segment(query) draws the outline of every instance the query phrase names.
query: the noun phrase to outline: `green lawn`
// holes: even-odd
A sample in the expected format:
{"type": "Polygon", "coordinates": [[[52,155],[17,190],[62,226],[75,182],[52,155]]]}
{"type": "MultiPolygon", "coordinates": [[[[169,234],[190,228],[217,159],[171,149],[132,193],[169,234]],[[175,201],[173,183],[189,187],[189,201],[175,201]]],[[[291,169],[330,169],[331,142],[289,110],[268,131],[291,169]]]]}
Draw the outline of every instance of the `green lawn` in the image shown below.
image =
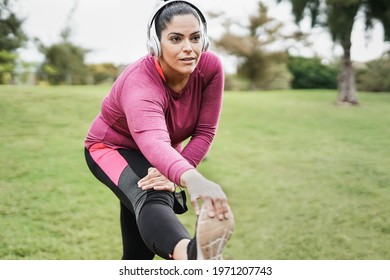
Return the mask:
{"type": "MultiPolygon", "coordinates": [[[[199,168],[207,177],[220,183],[228,195],[236,220],[236,230],[225,252],[226,259],[390,259],[390,94],[359,93],[360,107],[338,107],[333,104],[336,91],[310,91],[281,91],[248,93],[226,92],[221,122],[215,143],[207,159],[199,168]]],[[[102,86],[68,87],[22,87],[0,86],[0,201],[0,259],[117,259],[121,257],[121,239],[119,225],[119,204],[115,196],[92,176],[84,162],[83,141],[90,124],[99,109],[101,100],[110,88],[102,86]]],[[[192,233],[194,230],[195,217],[191,209],[189,213],[180,217],[192,233]]]]}

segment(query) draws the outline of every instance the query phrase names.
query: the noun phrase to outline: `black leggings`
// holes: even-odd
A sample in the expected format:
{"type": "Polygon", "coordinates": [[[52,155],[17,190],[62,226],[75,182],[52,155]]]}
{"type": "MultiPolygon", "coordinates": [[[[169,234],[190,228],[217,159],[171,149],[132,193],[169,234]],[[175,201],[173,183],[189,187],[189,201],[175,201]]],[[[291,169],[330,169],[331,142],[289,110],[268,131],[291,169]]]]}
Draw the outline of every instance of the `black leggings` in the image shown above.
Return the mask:
{"type": "Polygon", "coordinates": [[[108,156],[99,158],[94,156],[85,148],[85,156],[89,168],[96,178],[109,187],[120,200],[120,218],[123,247],[123,254],[122,259],[131,260],[142,260],[153,259],[156,254],[165,259],[172,259],[173,250],[179,241],[183,239],[190,239],[190,235],[173,211],[173,206],[174,200],[173,193],[167,191],[143,190],[138,188],[137,183],[140,179],[146,176],[151,165],[140,152],[127,149],[109,150],[111,157],[108,156]],[[116,184],[112,179],[108,173],[111,172],[110,166],[124,159],[125,163],[116,184]]]}

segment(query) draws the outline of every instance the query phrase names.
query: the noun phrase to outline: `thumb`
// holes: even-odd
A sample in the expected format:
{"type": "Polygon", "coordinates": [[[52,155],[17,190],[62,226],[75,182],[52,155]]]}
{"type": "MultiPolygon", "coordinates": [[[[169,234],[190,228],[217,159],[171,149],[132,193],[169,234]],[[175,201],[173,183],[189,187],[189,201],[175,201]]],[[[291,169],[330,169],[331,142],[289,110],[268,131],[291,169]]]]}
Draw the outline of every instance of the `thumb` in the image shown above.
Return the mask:
{"type": "Polygon", "coordinates": [[[191,199],[191,203],[194,209],[196,215],[198,216],[200,213],[199,205],[198,203],[198,199],[191,199]]]}

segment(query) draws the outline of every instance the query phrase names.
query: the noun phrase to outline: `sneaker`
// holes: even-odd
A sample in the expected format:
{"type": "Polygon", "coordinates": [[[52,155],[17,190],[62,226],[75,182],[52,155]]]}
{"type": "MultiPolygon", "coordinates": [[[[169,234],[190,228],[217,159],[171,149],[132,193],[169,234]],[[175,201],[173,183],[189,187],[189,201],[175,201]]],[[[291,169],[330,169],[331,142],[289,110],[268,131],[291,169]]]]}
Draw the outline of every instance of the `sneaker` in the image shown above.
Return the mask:
{"type": "MultiPolygon", "coordinates": [[[[201,260],[218,260],[222,259],[222,254],[223,250],[231,236],[233,232],[234,224],[234,219],[231,212],[230,215],[232,216],[228,219],[220,220],[216,217],[212,218],[209,217],[204,205],[203,205],[201,209],[200,213],[198,217],[196,229],[196,235],[189,246],[193,248],[196,246],[196,255],[192,252],[191,258],[201,260]]],[[[194,252],[195,250],[189,250],[194,252]]]]}

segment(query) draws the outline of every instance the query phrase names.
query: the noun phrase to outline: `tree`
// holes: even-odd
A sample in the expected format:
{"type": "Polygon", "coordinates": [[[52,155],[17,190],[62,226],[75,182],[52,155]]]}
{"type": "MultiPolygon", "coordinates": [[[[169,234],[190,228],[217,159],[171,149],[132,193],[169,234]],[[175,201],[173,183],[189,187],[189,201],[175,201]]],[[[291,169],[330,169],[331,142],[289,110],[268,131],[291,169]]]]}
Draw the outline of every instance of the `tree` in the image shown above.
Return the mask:
{"type": "Polygon", "coordinates": [[[45,58],[40,68],[41,75],[43,74],[50,84],[58,85],[61,84],[85,84],[89,82],[90,78],[89,70],[85,62],[85,56],[90,51],[74,44],[70,40],[72,30],[70,26],[72,16],[76,9],[76,5],[71,11],[68,17],[67,24],[60,34],[61,36],[61,42],[48,46],[44,45],[38,38],[36,41],[39,50],[44,54],[45,58]]]}
{"type": "MultiPolygon", "coordinates": [[[[330,33],[334,42],[339,43],[343,49],[343,54],[338,83],[338,103],[358,104],[356,92],[355,77],[354,71],[351,59],[351,35],[354,22],[359,11],[363,13],[365,17],[367,30],[371,29],[375,20],[380,21],[384,27],[385,41],[390,41],[390,0],[289,0],[292,4],[292,9],[297,23],[301,21],[307,13],[311,17],[312,23],[312,27],[319,23],[329,28],[330,33]],[[326,21],[320,22],[321,14],[326,15],[326,21]]],[[[284,0],[277,0],[280,2],[284,0]]]]}
{"type": "Polygon", "coordinates": [[[40,68],[40,72],[45,74],[49,83],[55,85],[64,84],[75,85],[88,83],[89,75],[88,67],[84,64],[86,50],[71,43],[71,42],[64,41],[48,46],[40,45],[40,50],[46,58],[40,68]]]}
{"type": "Polygon", "coordinates": [[[15,13],[11,9],[13,4],[8,0],[0,0],[0,84],[8,83],[10,80],[14,70],[15,66],[15,62],[17,58],[16,50],[22,47],[27,38],[22,29],[23,20],[17,17],[15,13]]]}
{"type": "Polygon", "coordinates": [[[228,53],[239,58],[240,60],[237,70],[238,75],[249,80],[252,89],[264,89],[275,88],[275,83],[285,86],[288,85],[291,77],[286,66],[287,54],[286,50],[274,51],[270,51],[269,46],[278,41],[290,39],[295,36],[301,38],[305,36],[302,33],[287,37],[282,35],[280,31],[283,27],[282,23],[268,16],[268,7],[259,1],[257,13],[249,18],[249,24],[245,26],[239,23],[233,23],[245,31],[239,35],[235,34],[232,30],[233,21],[229,20],[225,21],[225,32],[219,39],[214,41],[216,47],[223,49],[228,53]],[[283,76],[285,81],[279,80],[283,76]]]}

